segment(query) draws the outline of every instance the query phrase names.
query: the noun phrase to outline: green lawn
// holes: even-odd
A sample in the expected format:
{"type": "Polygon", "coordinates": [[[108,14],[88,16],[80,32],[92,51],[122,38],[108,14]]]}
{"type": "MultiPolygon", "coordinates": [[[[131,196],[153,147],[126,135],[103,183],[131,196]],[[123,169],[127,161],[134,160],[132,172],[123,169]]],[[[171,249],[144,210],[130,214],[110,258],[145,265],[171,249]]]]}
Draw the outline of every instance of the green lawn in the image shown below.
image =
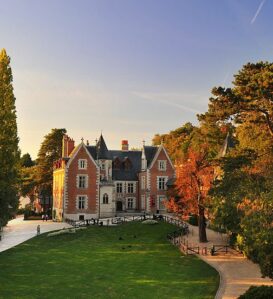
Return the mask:
{"type": "Polygon", "coordinates": [[[191,298],[214,298],[219,282],[219,276],[215,270],[194,256],[182,256],[179,251],[166,240],[166,234],[175,229],[172,225],[164,223],[153,225],[146,225],[136,222],[132,222],[116,227],[92,227],[74,234],[69,234],[51,237],[41,235],[5,252],[0,253],[0,298],[95,298],[161,298],[191,298]]]}

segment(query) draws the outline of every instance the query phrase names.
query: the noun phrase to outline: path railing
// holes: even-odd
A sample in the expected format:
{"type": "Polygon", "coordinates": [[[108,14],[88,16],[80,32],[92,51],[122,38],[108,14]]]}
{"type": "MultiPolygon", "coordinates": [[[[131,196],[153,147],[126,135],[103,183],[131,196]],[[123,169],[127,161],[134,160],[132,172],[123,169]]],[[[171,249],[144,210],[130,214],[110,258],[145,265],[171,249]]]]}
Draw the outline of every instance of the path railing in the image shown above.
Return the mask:
{"type": "Polygon", "coordinates": [[[132,221],[141,221],[149,219],[153,219],[153,215],[142,214],[144,215],[139,215],[133,216],[135,215],[129,216],[119,216],[111,218],[103,218],[97,219],[94,218],[82,220],[75,220],[67,218],[64,219],[65,222],[75,227],[85,226],[94,225],[98,225],[100,226],[107,225],[107,226],[111,224],[113,225],[120,224],[132,221]]]}

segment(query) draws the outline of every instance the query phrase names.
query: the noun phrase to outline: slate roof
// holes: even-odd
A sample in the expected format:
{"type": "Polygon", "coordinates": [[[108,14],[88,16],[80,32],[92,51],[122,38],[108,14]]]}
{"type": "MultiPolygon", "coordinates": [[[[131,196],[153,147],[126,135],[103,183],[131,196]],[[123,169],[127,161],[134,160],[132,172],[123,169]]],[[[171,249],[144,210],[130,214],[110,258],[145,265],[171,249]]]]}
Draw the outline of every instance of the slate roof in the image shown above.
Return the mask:
{"type": "Polygon", "coordinates": [[[103,159],[108,160],[106,159],[111,159],[109,156],[109,152],[105,142],[103,136],[101,135],[98,142],[96,146],[86,146],[87,149],[95,161],[98,159],[103,159]]]}
{"type": "MultiPolygon", "coordinates": [[[[112,150],[108,150],[106,144],[102,135],[101,135],[99,140],[96,146],[85,146],[95,161],[98,159],[112,160],[113,162],[117,157],[120,162],[120,168],[118,169],[112,168],[112,180],[130,181],[134,181],[138,180],[138,174],[141,170],[141,163],[142,151],[132,151],[112,150]],[[130,160],[130,165],[129,169],[126,169],[125,164],[126,159],[130,160]]],[[[147,167],[149,167],[159,147],[153,146],[144,146],[144,150],[147,161],[147,167]]]]}
{"type": "Polygon", "coordinates": [[[154,146],[144,146],[144,152],[146,157],[147,163],[147,167],[149,167],[154,158],[154,156],[155,156],[158,149],[158,147],[154,146]]]}
{"type": "Polygon", "coordinates": [[[86,146],[87,150],[88,150],[92,157],[96,162],[97,159],[97,151],[96,146],[86,146]]]}
{"type": "Polygon", "coordinates": [[[110,150],[109,153],[109,158],[112,160],[119,158],[121,164],[119,169],[112,168],[112,176],[113,180],[119,180],[134,181],[138,180],[137,174],[141,171],[141,158],[142,152],[140,151],[128,151],[114,150],[110,150]],[[128,158],[131,164],[131,166],[129,169],[125,169],[124,164],[123,162],[127,159],[125,158],[128,158]]]}
{"type": "Polygon", "coordinates": [[[108,150],[108,149],[104,140],[103,136],[101,135],[98,142],[97,143],[96,147],[97,147],[98,160],[99,159],[109,159],[108,150]]]}

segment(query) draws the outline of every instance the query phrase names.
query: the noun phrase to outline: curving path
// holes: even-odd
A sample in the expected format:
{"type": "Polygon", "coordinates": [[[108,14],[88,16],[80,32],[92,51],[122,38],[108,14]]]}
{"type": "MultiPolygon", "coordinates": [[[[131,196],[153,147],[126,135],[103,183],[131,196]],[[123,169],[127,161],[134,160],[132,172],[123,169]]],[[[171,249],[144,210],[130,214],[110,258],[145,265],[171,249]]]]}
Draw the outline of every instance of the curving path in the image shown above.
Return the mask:
{"type": "MultiPolygon", "coordinates": [[[[252,262],[241,254],[239,254],[235,251],[232,251],[226,255],[225,253],[214,256],[209,255],[199,255],[199,257],[217,270],[220,275],[220,283],[218,291],[215,298],[231,299],[237,298],[247,290],[252,285],[273,285],[273,281],[268,278],[262,278],[260,270],[258,265],[252,262]]],[[[217,245],[223,244],[223,245],[227,244],[227,239],[226,235],[218,233],[207,228],[207,235],[209,242],[207,243],[199,243],[198,238],[198,228],[190,225],[190,233],[187,239],[189,244],[193,244],[202,247],[210,248],[213,244],[217,245]]]]}
{"type": "Polygon", "coordinates": [[[60,223],[49,221],[42,221],[38,220],[32,221],[33,220],[24,221],[22,216],[15,219],[9,221],[6,227],[5,226],[2,233],[1,231],[0,252],[6,250],[19,244],[37,235],[37,225],[40,225],[40,232],[42,233],[60,229],[71,226],[66,223],[60,223]]]}

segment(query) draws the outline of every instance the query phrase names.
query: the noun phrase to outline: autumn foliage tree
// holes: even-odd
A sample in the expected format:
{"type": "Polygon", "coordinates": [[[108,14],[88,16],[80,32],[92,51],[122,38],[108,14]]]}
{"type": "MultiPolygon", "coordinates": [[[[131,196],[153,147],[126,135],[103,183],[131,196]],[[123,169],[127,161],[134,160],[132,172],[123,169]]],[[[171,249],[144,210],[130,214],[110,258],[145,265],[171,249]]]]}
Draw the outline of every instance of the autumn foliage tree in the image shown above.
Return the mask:
{"type": "Polygon", "coordinates": [[[190,122],[186,123],[180,127],[165,134],[156,134],[153,138],[152,143],[153,141],[153,145],[160,145],[162,142],[168,153],[173,161],[176,161],[181,160],[187,150],[192,138],[191,137],[197,128],[191,124],[190,122]]]}
{"type": "Polygon", "coordinates": [[[175,212],[183,213],[184,216],[192,213],[198,215],[199,237],[199,242],[207,242],[206,229],[205,209],[206,203],[207,195],[212,183],[214,176],[214,170],[208,158],[209,154],[208,147],[204,144],[198,151],[190,148],[186,157],[176,168],[176,190],[177,194],[175,199],[173,196],[168,205],[168,208],[175,212]]]}
{"type": "Polygon", "coordinates": [[[233,86],[228,88],[220,87],[213,88],[207,113],[197,116],[203,125],[212,128],[229,124],[233,125],[236,141],[235,147],[219,161],[222,171],[222,176],[214,185],[210,192],[210,200],[209,207],[213,226],[218,229],[225,230],[230,236],[230,243],[238,247],[252,260],[259,263],[263,274],[273,277],[273,261],[272,248],[273,244],[272,223],[272,201],[273,156],[273,63],[264,62],[248,63],[234,76],[233,86]]]}

